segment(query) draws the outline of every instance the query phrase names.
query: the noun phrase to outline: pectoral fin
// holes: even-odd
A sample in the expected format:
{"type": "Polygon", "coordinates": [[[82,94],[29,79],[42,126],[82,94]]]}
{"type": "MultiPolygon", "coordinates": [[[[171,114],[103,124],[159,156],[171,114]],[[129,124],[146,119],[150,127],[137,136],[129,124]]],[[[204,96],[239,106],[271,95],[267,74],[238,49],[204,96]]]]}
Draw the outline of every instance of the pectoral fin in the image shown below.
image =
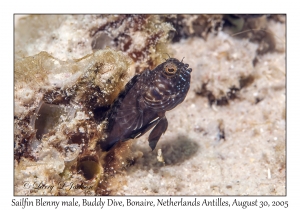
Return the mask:
{"type": "Polygon", "coordinates": [[[156,145],[162,134],[166,131],[168,126],[168,122],[166,118],[167,117],[163,117],[157,124],[153,129],[150,134],[148,139],[149,143],[150,148],[151,146],[152,152],[155,149],[156,145]]]}
{"type": "Polygon", "coordinates": [[[159,121],[160,120],[154,120],[148,124],[144,126],[140,129],[133,132],[129,137],[130,138],[123,140],[125,141],[130,139],[134,139],[139,137],[146,133],[148,131],[156,125],[159,121]]]}

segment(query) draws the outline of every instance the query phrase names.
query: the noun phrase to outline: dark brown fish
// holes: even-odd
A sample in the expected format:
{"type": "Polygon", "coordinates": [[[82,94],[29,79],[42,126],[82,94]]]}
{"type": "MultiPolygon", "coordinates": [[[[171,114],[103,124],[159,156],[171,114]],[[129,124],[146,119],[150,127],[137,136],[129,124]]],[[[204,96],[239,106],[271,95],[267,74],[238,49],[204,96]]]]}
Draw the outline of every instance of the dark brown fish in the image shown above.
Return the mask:
{"type": "Polygon", "coordinates": [[[124,90],[119,96],[112,106],[112,107],[108,114],[107,136],[105,140],[99,142],[102,149],[106,151],[110,150],[118,141],[124,141],[140,137],[149,130],[154,127],[150,134],[148,139],[150,148],[154,150],[159,139],[163,133],[167,130],[168,122],[165,116],[165,112],[174,108],[184,100],[189,89],[190,85],[190,74],[192,70],[187,63],[185,64],[174,58],[170,58],[151,71],[150,70],[146,70],[142,73],[133,77],[127,84],[124,90]]]}

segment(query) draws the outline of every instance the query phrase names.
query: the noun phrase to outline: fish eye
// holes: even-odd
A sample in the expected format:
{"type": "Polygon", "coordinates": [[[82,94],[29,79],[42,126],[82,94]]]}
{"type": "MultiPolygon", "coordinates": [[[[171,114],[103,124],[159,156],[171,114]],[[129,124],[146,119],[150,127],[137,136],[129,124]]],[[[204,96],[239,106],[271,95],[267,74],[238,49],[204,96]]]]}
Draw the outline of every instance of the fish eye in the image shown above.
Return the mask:
{"type": "Polygon", "coordinates": [[[164,68],[164,72],[167,76],[171,76],[176,74],[177,70],[177,66],[175,64],[171,63],[166,63],[168,64],[165,64],[164,68]]]}

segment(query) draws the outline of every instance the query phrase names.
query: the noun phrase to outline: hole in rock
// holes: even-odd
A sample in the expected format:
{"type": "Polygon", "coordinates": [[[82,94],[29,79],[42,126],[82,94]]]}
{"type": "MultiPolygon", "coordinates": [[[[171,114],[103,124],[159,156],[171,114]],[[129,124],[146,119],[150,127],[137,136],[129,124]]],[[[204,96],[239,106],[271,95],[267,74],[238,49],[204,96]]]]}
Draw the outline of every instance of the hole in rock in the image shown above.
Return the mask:
{"type": "Polygon", "coordinates": [[[92,156],[90,156],[83,158],[80,162],[79,160],[78,169],[79,170],[81,170],[83,174],[84,177],[88,180],[90,180],[97,176],[100,172],[100,166],[96,158],[92,156]]]}
{"type": "Polygon", "coordinates": [[[43,135],[47,133],[56,126],[57,126],[60,120],[60,116],[64,114],[65,114],[64,108],[57,105],[54,105],[50,104],[42,103],[38,111],[37,116],[34,120],[34,127],[37,131],[36,133],[36,137],[37,139],[41,139],[43,135]]]}
{"type": "Polygon", "coordinates": [[[37,130],[36,133],[36,139],[40,139],[44,136],[42,135],[49,133],[56,126],[61,122],[65,120],[69,120],[75,117],[75,110],[71,107],[65,106],[61,106],[52,104],[48,104],[43,102],[37,110],[35,115],[34,116],[31,121],[31,125],[37,130]]]}
{"type": "Polygon", "coordinates": [[[91,46],[92,44],[92,49],[94,50],[101,49],[105,49],[105,47],[112,47],[113,45],[113,40],[109,35],[104,32],[100,32],[98,33],[97,33],[93,40],[91,46]]]}

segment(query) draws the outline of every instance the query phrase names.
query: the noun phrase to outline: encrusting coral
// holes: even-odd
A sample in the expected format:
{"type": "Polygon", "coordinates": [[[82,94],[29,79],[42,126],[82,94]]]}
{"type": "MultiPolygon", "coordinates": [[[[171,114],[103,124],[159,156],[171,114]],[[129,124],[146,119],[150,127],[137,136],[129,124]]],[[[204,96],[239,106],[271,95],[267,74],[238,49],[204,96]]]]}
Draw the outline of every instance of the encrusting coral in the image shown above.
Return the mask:
{"type": "MultiPolygon", "coordinates": [[[[62,61],[54,58],[45,52],[18,60],[15,65],[15,142],[16,178],[17,186],[20,180],[26,180],[25,175],[29,169],[37,173],[33,176],[27,178],[30,179],[36,177],[38,180],[42,176],[46,176],[46,168],[52,169],[58,174],[63,174],[62,179],[66,176],[68,171],[82,171],[83,176],[88,180],[100,175],[102,168],[99,158],[100,154],[95,149],[96,143],[101,137],[104,124],[98,124],[95,119],[94,112],[97,107],[104,107],[110,105],[128,81],[133,75],[132,60],[121,52],[108,49],[97,51],[78,60],[62,61]],[[37,167],[35,170],[23,167],[28,164],[37,167]]],[[[53,195],[59,193],[52,191],[53,195]]]]}

